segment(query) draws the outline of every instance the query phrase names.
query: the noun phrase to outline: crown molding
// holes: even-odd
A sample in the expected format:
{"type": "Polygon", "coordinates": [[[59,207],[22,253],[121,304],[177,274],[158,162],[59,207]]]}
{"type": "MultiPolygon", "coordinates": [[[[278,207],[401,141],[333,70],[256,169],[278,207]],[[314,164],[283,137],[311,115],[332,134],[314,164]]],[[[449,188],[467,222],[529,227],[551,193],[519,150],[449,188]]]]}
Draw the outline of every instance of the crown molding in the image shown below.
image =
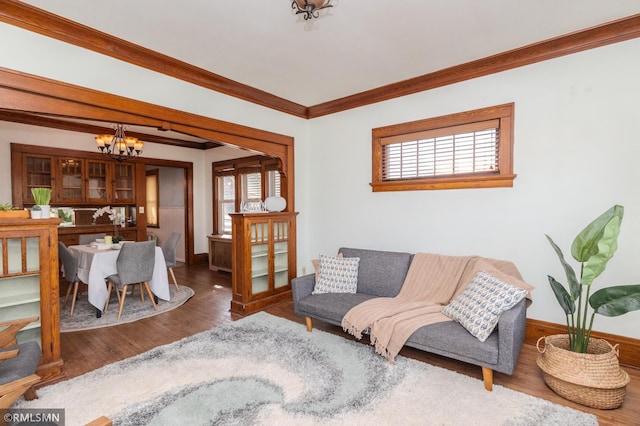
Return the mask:
{"type": "Polygon", "coordinates": [[[59,16],[15,0],[0,0],[0,21],[13,25],[84,48],[234,97],[299,117],[311,119],[456,83],[603,46],[640,37],[640,14],[635,15],[498,54],[345,97],[308,107],[287,100],[229,79],[159,53],[142,47],[59,16]]]}
{"type": "Polygon", "coordinates": [[[154,71],[170,76],[231,96],[263,106],[304,118],[308,115],[306,107],[271,94],[210,72],[187,63],[116,37],[16,0],[0,0],[0,21],[121,60],[154,71]]]}
{"type": "Polygon", "coordinates": [[[526,46],[417,77],[313,106],[309,107],[308,118],[314,118],[424,91],[508,70],[615,43],[635,38],[640,37],[640,13],[626,18],[526,46]]]}

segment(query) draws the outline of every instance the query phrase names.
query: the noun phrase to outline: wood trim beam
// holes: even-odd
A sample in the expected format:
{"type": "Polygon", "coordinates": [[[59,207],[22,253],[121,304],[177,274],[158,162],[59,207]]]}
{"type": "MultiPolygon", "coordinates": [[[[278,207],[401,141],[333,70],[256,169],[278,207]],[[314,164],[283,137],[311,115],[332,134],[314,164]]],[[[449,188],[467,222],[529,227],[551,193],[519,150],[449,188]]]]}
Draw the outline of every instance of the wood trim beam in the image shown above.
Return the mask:
{"type": "MultiPolygon", "coordinates": [[[[113,133],[113,129],[108,127],[104,127],[86,123],[68,121],[20,112],[0,110],[0,121],[5,121],[57,129],[99,135],[97,134],[113,133]]],[[[127,135],[135,137],[143,141],[167,145],[177,146],[196,149],[206,149],[221,146],[221,144],[211,142],[210,144],[202,142],[190,141],[143,133],[127,131],[127,135]]]]}
{"type": "Polygon", "coordinates": [[[640,37],[640,14],[635,15],[498,54],[363,92],[309,107],[301,105],[226,78],[88,27],[15,0],[0,0],[0,21],[118,59],[231,96],[303,118],[314,118],[387,100],[420,92],[527,65],[635,38],[640,37]]]}
{"type": "Polygon", "coordinates": [[[483,76],[639,37],[640,33],[640,14],[621,19],[498,54],[374,89],[313,106],[306,107],[234,81],[123,40],[15,0],[0,0],[0,21],[91,50],[231,96],[303,118],[314,118],[452,84],[483,76]]]}
{"type": "Polygon", "coordinates": [[[116,121],[128,124],[135,124],[176,130],[176,124],[187,124],[192,127],[207,129],[214,129],[220,133],[286,145],[293,144],[293,138],[275,133],[169,108],[61,82],[16,71],[0,67],[0,108],[103,121],[116,121]],[[66,104],[61,108],[62,102],[66,104]],[[123,118],[122,120],[113,117],[123,118]]]}
{"type": "Polygon", "coordinates": [[[307,107],[213,73],[168,56],[129,42],[27,4],[13,0],[0,0],[0,21],[99,53],[157,72],[167,75],[231,96],[263,106],[304,118],[307,116],[307,107]]]}
{"type": "MultiPolygon", "coordinates": [[[[613,345],[619,344],[619,360],[620,364],[636,368],[640,368],[640,340],[627,337],[604,333],[593,331],[590,337],[604,339],[613,345]]],[[[527,319],[526,326],[525,343],[535,345],[540,337],[558,334],[567,334],[567,330],[565,325],[558,324],[532,319],[527,319]]]]}
{"type": "Polygon", "coordinates": [[[463,64],[455,66],[407,80],[309,107],[308,118],[314,118],[383,101],[424,91],[508,70],[615,43],[635,38],[640,37],[640,14],[632,16],[592,28],[551,39],[463,64]]]}

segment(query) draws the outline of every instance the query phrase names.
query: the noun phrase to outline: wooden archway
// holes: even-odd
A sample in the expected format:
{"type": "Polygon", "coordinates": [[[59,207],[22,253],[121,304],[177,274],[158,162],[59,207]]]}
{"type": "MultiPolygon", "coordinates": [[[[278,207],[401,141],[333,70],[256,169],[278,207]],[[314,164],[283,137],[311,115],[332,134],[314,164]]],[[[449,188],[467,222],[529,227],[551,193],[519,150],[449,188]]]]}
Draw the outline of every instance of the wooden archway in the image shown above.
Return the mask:
{"type": "MultiPolygon", "coordinates": [[[[278,159],[281,166],[282,194],[287,200],[287,211],[294,211],[294,145],[291,137],[159,106],[65,83],[19,72],[0,67],[0,114],[10,112],[47,115],[47,117],[37,116],[31,124],[53,127],[56,121],[48,117],[70,118],[95,121],[118,122],[126,124],[159,128],[207,139],[216,142],[199,144],[192,142],[185,142],[184,146],[193,149],[206,149],[223,144],[255,151],[278,159]]],[[[191,235],[188,251],[189,264],[193,263],[195,254],[191,235]]],[[[193,234],[192,218],[189,222],[193,234]]],[[[193,206],[191,204],[191,219],[193,206]]]]}

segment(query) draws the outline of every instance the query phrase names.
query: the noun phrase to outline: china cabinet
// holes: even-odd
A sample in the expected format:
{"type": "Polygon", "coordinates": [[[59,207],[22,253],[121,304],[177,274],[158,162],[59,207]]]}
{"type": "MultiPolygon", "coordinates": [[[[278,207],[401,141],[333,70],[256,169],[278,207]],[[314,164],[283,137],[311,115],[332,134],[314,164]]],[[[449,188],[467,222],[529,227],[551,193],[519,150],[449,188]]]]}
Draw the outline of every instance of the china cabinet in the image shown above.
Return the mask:
{"type": "Polygon", "coordinates": [[[109,203],[110,197],[112,190],[111,181],[109,177],[108,168],[109,165],[106,161],[86,160],[87,170],[87,176],[86,199],[88,203],[105,204],[109,203]]]}
{"type": "Polygon", "coordinates": [[[231,213],[233,234],[232,253],[232,292],[231,311],[242,314],[248,314],[263,309],[268,306],[291,298],[291,280],[296,276],[296,212],[286,212],[272,213],[261,212],[257,213],[231,213]]]}
{"type": "Polygon", "coordinates": [[[85,194],[84,175],[83,171],[84,167],[84,160],[77,158],[62,157],[57,159],[58,165],[57,171],[60,178],[58,187],[52,198],[57,202],[65,204],[74,203],[81,203],[85,201],[84,192],[85,194]]]}
{"type": "Polygon", "coordinates": [[[30,189],[39,187],[52,188],[54,168],[52,164],[52,157],[33,154],[22,156],[19,160],[21,168],[20,174],[23,184],[19,191],[21,200],[26,204],[34,204],[35,202],[30,189]]]}
{"type": "Polygon", "coordinates": [[[13,205],[28,206],[34,204],[30,188],[39,187],[47,187],[52,189],[51,205],[75,205],[134,204],[136,200],[135,163],[119,163],[83,157],[77,151],[16,144],[12,144],[12,169],[16,172],[12,183],[13,191],[13,205]]]}
{"type": "Polygon", "coordinates": [[[116,203],[134,203],[135,199],[134,182],[135,184],[134,173],[134,165],[129,163],[114,163],[113,182],[113,190],[112,201],[116,203]]]}
{"type": "Polygon", "coordinates": [[[60,347],[59,306],[59,267],[57,249],[57,229],[60,219],[0,219],[0,245],[1,249],[0,282],[0,320],[7,320],[37,316],[40,320],[30,324],[17,334],[17,342],[34,341],[40,345],[42,352],[38,368],[36,372],[45,383],[63,375],[63,364],[60,347]]]}

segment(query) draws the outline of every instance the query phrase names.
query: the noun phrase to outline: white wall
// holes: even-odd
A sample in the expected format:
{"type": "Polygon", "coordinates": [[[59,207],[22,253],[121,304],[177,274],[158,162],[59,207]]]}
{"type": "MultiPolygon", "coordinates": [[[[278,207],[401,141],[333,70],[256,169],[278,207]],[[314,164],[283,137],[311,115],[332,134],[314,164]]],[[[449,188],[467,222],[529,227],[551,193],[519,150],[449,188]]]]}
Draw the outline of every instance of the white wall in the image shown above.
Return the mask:
{"type": "MultiPolygon", "coordinates": [[[[640,284],[640,271],[636,266],[640,249],[640,192],[635,186],[640,180],[640,143],[638,137],[640,86],[640,39],[553,60],[313,120],[309,123],[309,160],[305,165],[309,174],[309,199],[302,213],[311,225],[298,265],[310,265],[310,259],[321,253],[335,253],[340,246],[346,246],[416,252],[433,252],[457,255],[480,255],[511,260],[518,266],[526,280],[537,287],[528,317],[563,324],[566,320],[549,287],[547,273],[566,283],[563,271],[544,234],[550,234],[570,259],[570,246],[574,237],[586,224],[615,203],[625,205],[625,214],[617,252],[606,271],[594,284],[640,284]],[[371,128],[501,104],[515,101],[515,171],[518,175],[512,188],[373,193],[369,185],[371,178],[371,128]]],[[[640,339],[640,311],[616,318],[597,317],[594,329],[640,339]]]]}
{"type": "MultiPolygon", "coordinates": [[[[474,254],[511,260],[518,266],[526,280],[537,287],[528,315],[532,318],[563,324],[565,320],[547,284],[547,273],[564,282],[562,270],[543,234],[549,233],[568,254],[570,243],[583,226],[616,202],[627,208],[617,254],[597,283],[628,284],[640,282],[634,261],[640,251],[640,198],[635,183],[640,181],[640,170],[635,164],[640,155],[636,129],[640,114],[636,103],[640,96],[640,40],[633,40],[414,95],[306,121],[213,92],[4,24],[0,24],[0,39],[13,42],[0,44],[0,66],[5,67],[207,116],[293,136],[295,141],[296,208],[298,212],[298,272],[310,270],[310,260],[320,253],[335,253],[340,246],[364,247],[414,252],[422,251],[450,254],[474,254]],[[373,193],[369,185],[371,178],[371,128],[500,104],[515,101],[515,171],[518,175],[513,188],[373,193]]],[[[179,148],[148,144],[144,156],[194,161],[195,253],[206,252],[206,235],[211,233],[211,161],[216,161],[214,152],[201,153],[179,148]]],[[[0,179],[9,182],[8,141],[71,147],[69,133],[61,135],[49,129],[30,130],[30,135],[8,134],[21,126],[0,124],[0,179]]],[[[640,311],[617,318],[597,317],[594,329],[640,339],[640,311]]],[[[73,148],[91,150],[93,145],[84,139],[73,139],[73,148]]],[[[9,184],[0,187],[0,202],[10,198],[9,184]]]]}
{"type": "MultiPolygon", "coordinates": [[[[0,22],[0,40],[11,40],[11,43],[0,43],[0,67],[11,69],[167,107],[282,134],[294,137],[296,141],[296,155],[305,151],[306,120],[243,101],[132,65],[0,22]]],[[[211,210],[211,161],[219,161],[216,153],[204,153],[197,150],[145,143],[143,156],[151,158],[165,158],[194,162],[194,243],[195,253],[206,253],[208,249],[207,236],[212,231],[211,210]]],[[[22,129],[19,141],[10,131],[25,128],[9,123],[0,123],[0,178],[8,183],[6,188],[0,188],[0,202],[11,201],[9,182],[10,165],[8,153],[10,141],[30,144],[93,150],[95,142],[79,133],[64,132],[60,133],[49,129],[35,129],[32,138],[22,129]]],[[[304,186],[305,180],[302,176],[299,182],[304,186]]],[[[224,154],[220,159],[226,159],[224,154]]]]}

